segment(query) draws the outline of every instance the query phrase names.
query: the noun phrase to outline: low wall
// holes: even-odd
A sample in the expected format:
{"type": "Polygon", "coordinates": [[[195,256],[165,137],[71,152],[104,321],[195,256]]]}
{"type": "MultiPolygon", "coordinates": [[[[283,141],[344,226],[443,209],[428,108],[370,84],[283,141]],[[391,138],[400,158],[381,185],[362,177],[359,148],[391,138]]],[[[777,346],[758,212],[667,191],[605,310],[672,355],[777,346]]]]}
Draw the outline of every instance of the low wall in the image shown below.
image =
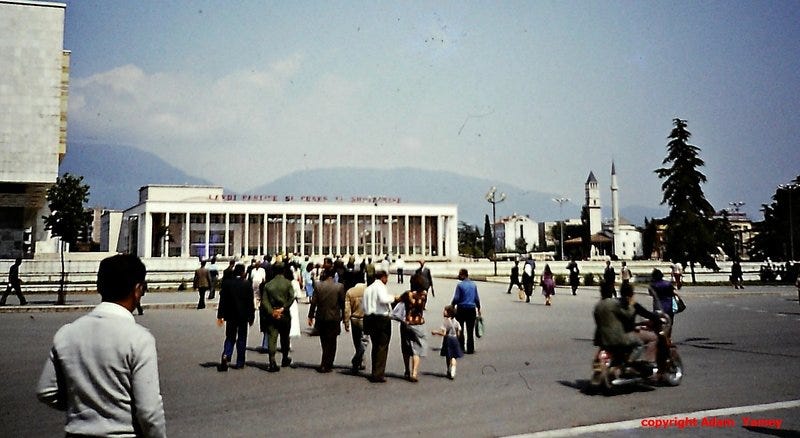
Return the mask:
{"type": "MultiPolygon", "coordinates": [[[[191,283],[194,270],[199,266],[197,258],[181,258],[171,257],[142,259],[148,270],[147,280],[151,289],[168,288],[177,288],[181,282],[191,283]]],[[[33,259],[24,259],[20,269],[20,274],[25,292],[52,292],[60,283],[61,263],[57,254],[33,259]]],[[[67,291],[87,291],[94,290],[97,271],[100,261],[112,253],[68,253],[65,258],[66,284],[67,291]]],[[[494,263],[485,259],[479,260],[463,259],[458,261],[442,262],[432,261],[425,263],[435,277],[455,277],[461,268],[467,268],[473,278],[495,276],[494,263]]],[[[631,261],[627,263],[634,276],[635,282],[648,282],[653,269],[658,268],[668,277],[670,270],[669,263],[657,261],[631,261]]],[[[728,282],[731,266],[731,262],[720,262],[720,271],[716,272],[698,267],[695,270],[697,281],[707,283],[723,283],[728,282]]],[[[594,274],[599,281],[605,268],[605,261],[579,261],[578,265],[581,273],[581,282],[586,274],[594,274]]],[[[555,275],[568,275],[567,262],[557,261],[536,261],[536,274],[541,275],[545,264],[549,264],[555,275]]],[[[760,262],[743,262],[744,281],[759,281],[760,262]]],[[[514,263],[509,261],[497,261],[497,277],[508,277],[514,263]]],[[[0,263],[0,279],[5,283],[8,271],[14,260],[2,259],[0,263]]],[[[417,262],[406,261],[406,273],[412,273],[418,266],[417,262]]],[[[217,264],[220,270],[228,266],[228,259],[218,259],[217,264]]],[[[684,277],[686,282],[691,282],[691,272],[685,268],[684,277]]],[[[621,262],[613,262],[612,265],[619,276],[621,262]]]]}

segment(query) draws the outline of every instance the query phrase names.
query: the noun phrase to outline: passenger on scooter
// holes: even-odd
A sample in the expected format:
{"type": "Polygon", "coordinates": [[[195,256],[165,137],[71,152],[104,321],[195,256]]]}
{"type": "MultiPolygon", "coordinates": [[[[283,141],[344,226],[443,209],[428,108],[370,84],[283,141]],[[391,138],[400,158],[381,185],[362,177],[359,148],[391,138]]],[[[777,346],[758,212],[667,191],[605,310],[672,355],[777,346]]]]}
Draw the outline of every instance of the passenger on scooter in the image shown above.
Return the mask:
{"type": "Polygon", "coordinates": [[[623,326],[626,332],[630,334],[635,334],[645,347],[643,356],[641,359],[652,364],[656,361],[658,337],[653,330],[636,330],[636,317],[637,315],[650,320],[653,328],[657,330],[660,323],[660,318],[655,314],[649,311],[636,301],[634,293],[634,288],[632,284],[628,283],[623,283],[620,289],[620,293],[621,297],[619,301],[625,315],[631,315],[625,320],[623,320],[623,326]]]}
{"type": "MultiPolygon", "coordinates": [[[[644,334],[644,331],[637,333],[634,326],[637,309],[635,299],[632,300],[632,288],[629,284],[625,291],[631,295],[625,300],[625,307],[622,302],[612,298],[613,292],[613,285],[602,284],[601,289],[601,299],[594,309],[594,317],[596,324],[596,329],[594,339],[594,344],[610,351],[614,354],[626,354],[630,352],[630,362],[644,361],[654,363],[656,358],[656,345],[657,337],[651,332],[652,338],[644,334]],[[648,348],[642,348],[646,343],[648,348]]],[[[639,305],[642,311],[649,313],[639,305]]]]}

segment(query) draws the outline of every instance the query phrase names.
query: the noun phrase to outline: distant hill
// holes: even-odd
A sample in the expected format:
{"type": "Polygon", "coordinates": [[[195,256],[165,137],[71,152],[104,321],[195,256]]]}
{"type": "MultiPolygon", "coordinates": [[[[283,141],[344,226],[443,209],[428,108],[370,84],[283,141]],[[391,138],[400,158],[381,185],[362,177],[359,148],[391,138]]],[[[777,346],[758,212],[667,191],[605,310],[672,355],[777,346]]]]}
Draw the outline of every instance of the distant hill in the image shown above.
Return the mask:
{"type": "Polygon", "coordinates": [[[69,173],[84,176],[84,182],[90,186],[90,197],[89,206],[121,210],[128,208],[136,204],[138,200],[138,189],[148,184],[189,184],[204,185],[212,183],[204,179],[188,175],[151,153],[127,146],[103,145],[69,144],[68,151],[60,167],[59,174],[69,173]]]}
{"type": "MultiPolygon", "coordinates": [[[[491,206],[484,197],[491,186],[498,186],[498,192],[507,193],[507,200],[497,204],[497,218],[514,213],[531,216],[535,221],[557,220],[562,213],[552,199],[555,195],[498,183],[484,178],[470,177],[446,171],[434,171],[410,168],[377,169],[359,168],[327,168],[297,171],[249,190],[244,194],[296,195],[313,195],[349,198],[353,196],[385,196],[400,197],[402,202],[449,204],[458,204],[460,220],[482,227],[485,215],[491,215],[491,206]]],[[[206,185],[219,183],[188,175],[150,153],[131,147],[121,146],[70,144],[60,171],[84,176],[91,192],[89,205],[115,209],[125,209],[137,203],[138,188],[148,184],[193,184],[206,185]]],[[[645,217],[664,217],[666,210],[636,206],[622,208],[621,213],[629,222],[642,226],[645,217]]],[[[563,207],[563,217],[580,218],[580,200],[575,200],[563,207]]],[[[610,214],[610,208],[606,206],[603,213],[610,214]]]]}
{"type": "MultiPolygon", "coordinates": [[[[445,171],[434,171],[411,168],[378,169],[358,168],[324,168],[292,173],[253,189],[253,193],[288,194],[302,190],[302,194],[315,195],[341,196],[347,199],[352,196],[399,196],[402,202],[444,204],[457,204],[459,208],[459,220],[482,226],[486,213],[491,217],[491,205],[484,199],[491,186],[496,185],[499,191],[507,194],[507,200],[497,204],[497,218],[515,213],[529,215],[535,220],[558,217],[558,206],[552,201],[553,195],[500,184],[487,179],[465,176],[445,171]]],[[[565,205],[564,214],[579,215],[579,208],[575,206],[569,210],[565,205]]]]}

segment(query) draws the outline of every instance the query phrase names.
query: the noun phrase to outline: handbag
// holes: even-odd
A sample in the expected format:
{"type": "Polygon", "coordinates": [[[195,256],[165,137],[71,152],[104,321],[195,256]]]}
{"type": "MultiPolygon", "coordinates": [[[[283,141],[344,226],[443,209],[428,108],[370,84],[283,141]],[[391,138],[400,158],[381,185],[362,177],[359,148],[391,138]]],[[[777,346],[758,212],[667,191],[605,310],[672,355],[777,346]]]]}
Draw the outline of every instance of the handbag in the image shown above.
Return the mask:
{"type": "Polygon", "coordinates": [[[405,322],[406,312],[405,305],[401,302],[396,304],[393,308],[391,312],[391,318],[396,321],[405,322]]]}
{"type": "Polygon", "coordinates": [[[476,337],[480,338],[484,335],[485,331],[484,321],[483,320],[482,316],[478,316],[476,319],[475,331],[476,337]]]}
{"type": "Polygon", "coordinates": [[[676,292],[673,297],[672,303],[673,307],[673,313],[675,314],[683,312],[686,308],[686,304],[685,303],[680,296],[676,292]]]}

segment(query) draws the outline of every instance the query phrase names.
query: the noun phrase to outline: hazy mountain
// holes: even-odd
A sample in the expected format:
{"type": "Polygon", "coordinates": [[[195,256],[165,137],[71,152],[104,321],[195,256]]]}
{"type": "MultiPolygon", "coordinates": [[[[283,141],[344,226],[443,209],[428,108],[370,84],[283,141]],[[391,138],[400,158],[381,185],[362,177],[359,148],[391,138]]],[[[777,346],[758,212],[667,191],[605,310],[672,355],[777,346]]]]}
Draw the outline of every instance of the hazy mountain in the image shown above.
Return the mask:
{"type": "MultiPolygon", "coordinates": [[[[580,199],[564,205],[562,213],[553,199],[555,195],[498,183],[487,179],[460,175],[452,172],[405,168],[383,169],[351,168],[328,168],[295,172],[252,189],[244,193],[284,196],[325,196],[331,199],[338,196],[348,199],[354,196],[384,196],[399,197],[402,202],[417,203],[458,204],[459,220],[483,227],[484,215],[492,215],[491,205],[484,197],[491,186],[497,186],[498,192],[507,193],[506,201],[497,204],[497,218],[515,213],[526,215],[537,221],[556,220],[560,217],[580,218],[580,199]]],[[[216,182],[188,175],[152,154],[132,147],[118,146],[70,144],[67,154],[61,166],[60,173],[70,173],[84,176],[91,192],[89,205],[123,210],[137,203],[138,189],[147,184],[216,184],[216,182]]],[[[632,223],[642,225],[645,217],[664,217],[666,210],[636,206],[622,208],[621,214],[632,223]]],[[[610,216],[610,206],[604,206],[604,216],[610,216]]]]}
{"type": "Polygon", "coordinates": [[[128,208],[138,203],[138,188],[148,184],[192,184],[203,185],[210,184],[208,180],[188,175],[151,153],[127,146],[69,144],[68,149],[59,171],[61,175],[68,173],[84,176],[84,182],[90,186],[90,200],[88,205],[120,210],[128,208]]]}

